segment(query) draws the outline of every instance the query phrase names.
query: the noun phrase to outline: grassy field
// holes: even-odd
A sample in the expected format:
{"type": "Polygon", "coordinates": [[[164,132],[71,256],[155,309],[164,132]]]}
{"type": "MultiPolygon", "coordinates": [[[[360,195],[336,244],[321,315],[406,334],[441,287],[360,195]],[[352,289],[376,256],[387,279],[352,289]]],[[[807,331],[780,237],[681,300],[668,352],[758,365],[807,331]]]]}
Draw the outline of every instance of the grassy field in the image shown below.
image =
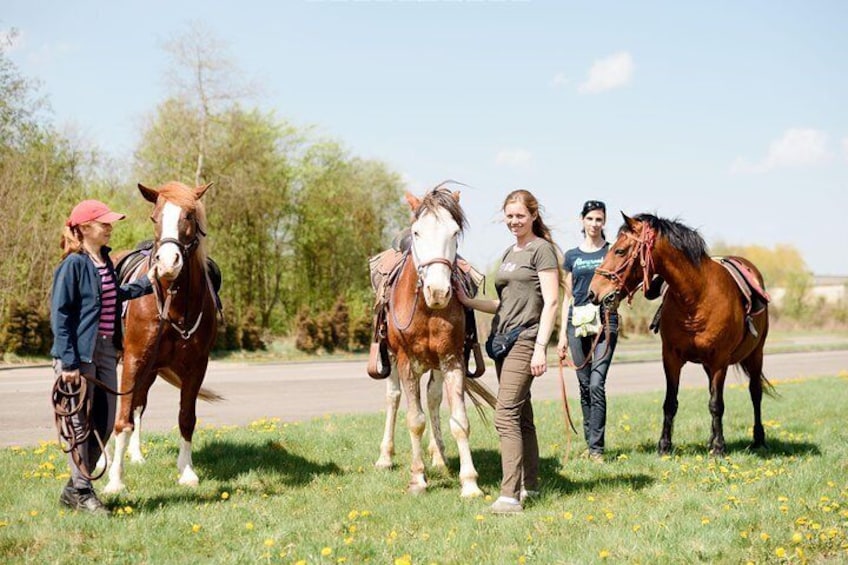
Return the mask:
{"type": "Polygon", "coordinates": [[[575,458],[583,444],[575,435],[568,462],[561,407],[552,402],[536,404],[542,459],[542,495],[520,516],[491,516],[486,509],[497,494],[500,471],[497,438],[492,426],[473,416],[472,449],[486,499],[463,500],[459,496],[456,448],[446,437],[453,475],[432,477],[429,492],[416,497],[405,494],[409,456],[407,432],[399,426],[397,468],[389,472],[374,469],[383,416],[331,417],[295,424],[260,419],[245,428],[200,428],[195,439],[195,462],[202,484],[191,490],[176,485],[177,432],[146,437],[147,464],[127,467],[128,493],[105,499],[113,516],[95,517],[63,511],[57,499],[67,474],[64,458],[55,443],[0,450],[5,482],[0,485],[0,563],[104,562],[113,563],[521,563],[789,563],[848,562],[848,434],[844,409],[848,391],[848,375],[777,384],[779,398],[767,398],[764,405],[769,451],[749,452],[751,409],[746,389],[732,385],[726,392],[725,430],[729,454],[721,460],[706,455],[710,423],[704,391],[683,390],[676,426],[674,456],[659,458],[655,452],[661,418],[662,392],[614,397],[610,403],[607,435],[609,462],[603,466],[575,458]]]}

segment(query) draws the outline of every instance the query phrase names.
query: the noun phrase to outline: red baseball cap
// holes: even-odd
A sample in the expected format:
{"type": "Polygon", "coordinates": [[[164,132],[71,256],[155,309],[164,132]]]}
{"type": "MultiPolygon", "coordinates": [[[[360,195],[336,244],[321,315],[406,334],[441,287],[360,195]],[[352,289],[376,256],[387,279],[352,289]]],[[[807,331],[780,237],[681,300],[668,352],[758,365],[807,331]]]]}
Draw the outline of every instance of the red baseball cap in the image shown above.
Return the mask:
{"type": "Polygon", "coordinates": [[[78,226],[87,222],[96,221],[103,223],[111,224],[117,221],[125,218],[125,215],[111,211],[106,204],[97,200],[84,200],[74,207],[66,223],[67,226],[72,227],[78,226]]]}

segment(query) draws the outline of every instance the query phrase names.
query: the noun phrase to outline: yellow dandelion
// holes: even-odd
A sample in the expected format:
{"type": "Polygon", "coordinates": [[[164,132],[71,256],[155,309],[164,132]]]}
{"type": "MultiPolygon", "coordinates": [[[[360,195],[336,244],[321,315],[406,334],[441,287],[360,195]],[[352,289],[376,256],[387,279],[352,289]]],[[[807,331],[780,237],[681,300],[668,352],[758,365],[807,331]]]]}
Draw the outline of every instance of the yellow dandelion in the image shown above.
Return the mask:
{"type": "Polygon", "coordinates": [[[760,535],[760,539],[763,541],[767,541],[770,539],[770,535],[768,533],[764,532],[763,531],[760,535]]]}
{"type": "Polygon", "coordinates": [[[193,533],[196,533],[200,531],[202,527],[200,524],[192,524],[192,525],[191,529],[193,533]]]}
{"type": "Polygon", "coordinates": [[[347,545],[349,545],[353,543],[354,538],[352,537],[345,537],[344,539],[344,543],[347,545]]]}
{"type": "Polygon", "coordinates": [[[710,519],[707,517],[702,517],[701,522],[702,525],[706,525],[710,523],[710,519]]]}
{"type": "Polygon", "coordinates": [[[741,531],[740,534],[741,537],[747,539],[748,537],[748,531],[741,531]]]}
{"type": "Polygon", "coordinates": [[[251,522],[247,522],[245,525],[245,529],[249,530],[253,530],[254,528],[254,524],[251,522]]]}
{"type": "Polygon", "coordinates": [[[29,513],[30,516],[33,517],[37,516],[39,512],[36,510],[31,510],[29,513]]]}
{"type": "Polygon", "coordinates": [[[608,512],[605,512],[605,516],[608,520],[612,520],[614,517],[614,513],[610,511],[606,511],[608,512]]]}
{"type": "Polygon", "coordinates": [[[275,543],[275,540],[271,538],[268,538],[264,540],[264,546],[268,547],[272,547],[275,543]]]}
{"type": "Polygon", "coordinates": [[[357,527],[356,524],[351,524],[348,528],[349,533],[354,533],[357,531],[357,527]]]}
{"type": "Polygon", "coordinates": [[[333,551],[330,547],[324,547],[323,549],[322,547],[321,554],[322,556],[326,557],[331,555],[333,551]]]}
{"type": "Polygon", "coordinates": [[[520,565],[522,565],[526,564],[527,560],[526,556],[522,555],[520,557],[519,555],[518,562],[520,565]]]}
{"type": "Polygon", "coordinates": [[[354,509],[349,512],[348,517],[349,520],[354,520],[359,516],[359,512],[358,511],[354,509]]]}
{"type": "Polygon", "coordinates": [[[297,565],[307,565],[307,561],[305,560],[299,560],[294,564],[297,565]]]}
{"type": "Polygon", "coordinates": [[[803,537],[801,533],[798,532],[794,532],[792,536],[792,542],[797,544],[802,542],[803,541],[803,537]]]}
{"type": "Polygon", "coordinates": [[[228,492],[224,491],[225,492],[222,492],[220,496],[222,500],[226,500],[229,499],[230,495],[228,492]]]}
{"type": "Polygon", "coordinates": [[[775,554],[778,558],[782,558],[785,557],[786,553],[785,549],[783,547],[779,547],[775,549],[775,554]]]}
{"type": "Polygon", "coordinates": [[[124,513],[128,514],[132,514],[134,510],[133,509],[131,506],[128,505],[123,508],[124,513]]]}
{"type": "Polygon", "coordinates": [[[394,559],[394,565],[411,565],[412,561],[411,562],[411,557],[409,554],[405,554],[400,557],[394,559]]]}
{"type": "Polygon", "coordinates": [[[371,515],[371,512],[368,510],[364,510],[360,512],[360,515],[363,517],[367,517],[371,515]]]}
{"type": "Polygon", "coordinates": [[[339,564],[347,562],[347,558],[345,557],[340,557],[337,559],[337,563],[339,563],[339,564]]]}
{"type": "Polygon", "coordinates": [[[564,512],[563,515],[562,515],[565,520],[570,520],[574,517],[573,516],[572,512],[564,512]]]}
{"type": "Polygon", "coordinates": [[[5,527],[6,527],[10,524],[6,521],[0,521],[0,528],[5,527]]]}
{"type": "Polygon", "coordinates": [[[485,518],[482,514],[478,514],[475,516],[475,520],[479,522],[481,522],[485,520],[485,518]]]}
{"type": "Polygon", "coordinates": [[[598,554],[600,559],[605,559],[609,558],[610,554],[609,550],[603,549],[598,554]]]}
{"type": "Polygon", "coordinates": [[[634,533],[637,532],[641,529],[641,525],[637,524],[632,527],[632,530],[634,533]]]}

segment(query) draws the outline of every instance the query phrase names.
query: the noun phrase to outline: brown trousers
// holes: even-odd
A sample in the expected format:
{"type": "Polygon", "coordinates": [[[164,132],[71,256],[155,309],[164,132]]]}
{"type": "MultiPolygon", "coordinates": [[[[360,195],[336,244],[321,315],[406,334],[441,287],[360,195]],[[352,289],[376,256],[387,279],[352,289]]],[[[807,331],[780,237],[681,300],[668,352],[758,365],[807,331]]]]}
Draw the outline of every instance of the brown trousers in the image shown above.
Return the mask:
{"type": "Polygon", "coordinates": [[[534,340],[519,339],[505,358],[496,364],[499,385],[495,417],[495,428],[499,433],[503,476],[500,495],[518,499],[522,486],[528,490],[538,490],[539,451],[530,391],[534,379],[530,370],[530,364],[534,349],[534,340]]]}

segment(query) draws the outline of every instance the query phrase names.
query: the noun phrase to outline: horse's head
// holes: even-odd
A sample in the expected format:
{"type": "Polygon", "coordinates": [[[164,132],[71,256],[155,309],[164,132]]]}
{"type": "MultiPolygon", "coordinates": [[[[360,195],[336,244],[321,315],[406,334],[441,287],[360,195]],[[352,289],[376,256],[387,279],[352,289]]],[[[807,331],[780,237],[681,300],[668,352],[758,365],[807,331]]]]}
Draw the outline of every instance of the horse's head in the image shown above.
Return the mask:
{"type": "MultiPolygon", "coordinates": [[[[155,189],[148,188],[139,183],[138,187],[144,198],[154,204],[151,219],[155,225],[155,236],[153,261],[156,266],[158,276],[170,281],[176,279],[184,265],[194,253],[205,254],[204,238],[206,234],[205,229],[205,211],[200,199],[212,183],[193,188],[178,182],[173,181],[155,189]]],[[[205,265],[205,259],[201,264],[205,265]]]]}
{"type": "Polygon", "coordinates": [[[447,306],[452,296],[451,277],[456,258],[458,240],[466,224],[465,216],[459,205],[459,191],[453,192],[439,185],[420,199],[407,192],[406,198],[413,213],[411,252],[426,304],[430,309],[440,309],[447,306]]]}
{"type": "Polygon", "coordinates": [[[641,283],[646,282],[653,274],[653,250],[657,233],[647,221],[641,220],[641,215],[634,219],[622,213],[625,222],[620,229],[616,240],[610,248],[601,264],[596,270],[589,287],[589,299],[596,304],[604,303],[615,305],[622,296],[632,297],[641,283]]]}

